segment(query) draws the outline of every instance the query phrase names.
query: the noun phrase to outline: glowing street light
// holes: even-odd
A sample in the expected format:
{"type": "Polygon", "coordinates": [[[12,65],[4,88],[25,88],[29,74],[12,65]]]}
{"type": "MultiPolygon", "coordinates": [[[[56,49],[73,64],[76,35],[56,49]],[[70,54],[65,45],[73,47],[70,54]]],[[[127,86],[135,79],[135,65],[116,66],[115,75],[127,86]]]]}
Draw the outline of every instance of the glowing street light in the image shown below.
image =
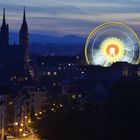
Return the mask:
{"type": "Polygon", "coordinates": [[[24,138],[26,135],[25,133],[22,134],[24,138]]]}
{"type": "Polygon", "coordinates": [[[15,122],[14,125],[17,126],[18,124],[18,122],[15,122]]]}
{"type": "Polygon", "coordinates": [[[20,127],[19,132],[22,132],[24,130],[21,128],[20,127]]]}
{"type": "Polygon", "coordinates": [[[21,123],[20,126],[23,126],[23,123],[21,123]]]}
{"type": "Polygon", "coordinates": [[[35,117],[36,116],[39,114],[35,113],[35,117]]]}
{"type": "Polygon", "coordinates": [[[42,113],[43,112],[39,112],[40,116],[42,113]]]}

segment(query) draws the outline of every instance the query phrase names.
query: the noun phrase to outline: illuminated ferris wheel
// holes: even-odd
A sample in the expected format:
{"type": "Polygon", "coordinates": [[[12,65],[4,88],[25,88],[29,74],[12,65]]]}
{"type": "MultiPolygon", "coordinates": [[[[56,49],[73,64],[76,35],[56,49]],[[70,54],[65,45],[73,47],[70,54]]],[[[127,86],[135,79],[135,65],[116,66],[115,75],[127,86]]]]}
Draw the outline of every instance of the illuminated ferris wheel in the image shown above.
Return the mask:
{"type": "Polygon", "coordinates": [[[136,33],[129,27],[128,26],[121,23],[112,22],[110,23],[106,23],[99,26],[90,33],[86,42],[85,49],[85,57],[88,64],[93,65],[99,65],[104,66],[106,67],[111,65],[116,62],[127,62],[133,64],[138,64],[139,62],[140,50],[140,46],[139,39],[136,33]]]}

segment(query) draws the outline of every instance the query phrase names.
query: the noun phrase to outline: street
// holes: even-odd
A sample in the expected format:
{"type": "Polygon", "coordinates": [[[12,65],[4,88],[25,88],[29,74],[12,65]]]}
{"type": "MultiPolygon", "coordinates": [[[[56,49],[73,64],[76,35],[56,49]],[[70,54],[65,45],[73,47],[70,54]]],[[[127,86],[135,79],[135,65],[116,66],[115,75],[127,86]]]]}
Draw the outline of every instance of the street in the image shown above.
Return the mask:
{"type": "Polygon", "coordinates": [[[23,138],[10,138],[6,140],[41,140],[35,136],[36,137],[30,136],[23,138]]]}

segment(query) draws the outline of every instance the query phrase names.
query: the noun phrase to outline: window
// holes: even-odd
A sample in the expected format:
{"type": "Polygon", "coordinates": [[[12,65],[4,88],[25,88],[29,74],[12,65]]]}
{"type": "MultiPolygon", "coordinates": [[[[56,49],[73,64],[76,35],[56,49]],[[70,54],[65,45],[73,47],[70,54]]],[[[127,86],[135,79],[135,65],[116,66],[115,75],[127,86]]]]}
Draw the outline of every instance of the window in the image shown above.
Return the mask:
{"type": "Polygon", "coordinates": [[[47,75],[50,76],[51,76],[51,72],[47,72],[47,75]]]}
{"type": "Polygon", "coordinates": [[[57,72],[54,72],[54,76],[58,75],[57,74],[57,72]]]}

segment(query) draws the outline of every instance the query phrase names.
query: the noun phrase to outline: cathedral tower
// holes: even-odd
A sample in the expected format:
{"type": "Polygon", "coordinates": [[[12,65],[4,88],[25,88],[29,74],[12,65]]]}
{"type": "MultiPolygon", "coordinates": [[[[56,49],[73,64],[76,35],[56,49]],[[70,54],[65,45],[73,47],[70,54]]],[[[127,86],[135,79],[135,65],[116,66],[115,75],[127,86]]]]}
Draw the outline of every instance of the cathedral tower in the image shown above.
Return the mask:
{"type": "Polygon", "coordinates": [[[28,64],[29,56],[28,40],[28,25],[26,20],[26,16],[25,9],[24,7],[23,20],[20,30],[19,37],[19,44],[22,49],[23,49],[24,61],[27,65],[28,64]]]}
{"type": "Polygon", "coordinates": [[[5,9],[3,9],[3,19],[1,28],[0,41],[0,49],[5,50],[7,47],[8,49],[9,43],[9,26],[10,25],[6,24],[5,13],[5,9]]]}

